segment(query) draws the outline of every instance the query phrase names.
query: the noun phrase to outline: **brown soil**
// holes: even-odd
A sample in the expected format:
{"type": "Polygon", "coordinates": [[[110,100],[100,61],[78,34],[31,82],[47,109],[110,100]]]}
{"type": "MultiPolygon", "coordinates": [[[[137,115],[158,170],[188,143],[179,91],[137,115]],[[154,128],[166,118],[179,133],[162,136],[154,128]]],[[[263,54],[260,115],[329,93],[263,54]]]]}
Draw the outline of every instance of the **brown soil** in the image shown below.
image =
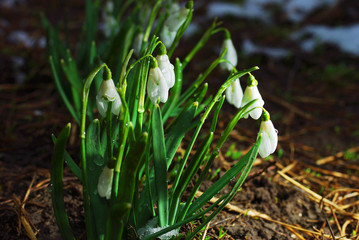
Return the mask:
{"type": "MultiPolygon", "coordinates": [[[[335,46],[322,45],[313,53],[302,53],[296,44],[284,37],[287,31],[295,29],[283,16],[275,26],[264,26],[256,21],[240,20],[230,18],[222,19],[226,27],[230,28],[237,48],[245,37],[252,39],[262,45],[292,48],[292,55],[281,60],[274,60],[259,54],[249,57],[240,55],[239,70],[257,65],[261,68],[256,74],[266,105],[279,132],[279,144],[277,152],[268,160],[258,159],[252,172],[242,189],[224,212],[210,222],[205,234],[212,239],[218,239],[221,227],[228,233],[221,239],[333,239],[340,236],[347,239],[358,239],[358,218],[352,214],[358,213],[359,179],[359,111],[357,58],[341,53],[335,46]],[[308,188],[320,197],[308,193],[308,188]],[[302,185],[295,187],[293,180],[302,185]]],[[[10,41],[7,37],[11,32],[22,29],[35,39],[45,35],[39,23],[39,12],[44,11],[54,22],[62,18],[58,11],[68,11],[78,13],[72,20],[70,29],[79,29],[82,15],[81,1],[66,2],[69,8],[55,1],[49,5],[46,0],[28,1],[19,1],[15,8],[0,8],[0,117],[0,239],[28,239],[31,232],[39,239],[61,239],[52,211],[49,181],[49,169],[52,150],[51,133],[57,133],[71,118],[62,104],[54,86],[45,51],[35,44],[31,49],[20,42],[10,41]],[[23,64],[17,65],[13,57],[19,57],[25,60],[23,64]],[[19,73],[25,74],[24,83],[19,83],[19,73]]],[[[246,152],[254,141],[258,127],[253,121],[245,120],[240,122],[231,136],[231,140],[224,146],[213,170],[221,169],[217,176],[213,176],[214,180],[239,159],[233,156],[225,155],[234,143],[236,151],[246,152]]],[[[65,201],[71,224],[78,239],[85,239],[85,233],[80,184],[69,170],[65,168],[65,201]]],[[[358,6],[349,1],[341,1],[335,9],[322,9],[307,18],[304,24],[347,24],[357,21],[358,6]],[[347,4],[353,4],[350,9],[347,4]]],[[[187,69],[197,72],[214,59],[207,57],[217,54],[213,49],[220,45],[220,36],[215,36],[209,43],[207,50],[200,53],[187,69]]],[[[223,130],[230,116],[234,114],[235,109],[225,103],[218,127],[223,130]]],[[[210,91],[215,91],[224,75],[217,71],[209,79],[210,91]]],[[[194,20],[204,25],[205,6],[199,1],[194,20]]],[[[196,36],[186,40],[177,56],[188,50],[195,40],[196,36]]],[[[70,141],[69,151],[76,149],[76,141],[70,141]]],[[[184,232],[190,230],[196,222],[183,227],[184,232]]],[[[71,136],[76,137],[76,129],[71,136]]]]}

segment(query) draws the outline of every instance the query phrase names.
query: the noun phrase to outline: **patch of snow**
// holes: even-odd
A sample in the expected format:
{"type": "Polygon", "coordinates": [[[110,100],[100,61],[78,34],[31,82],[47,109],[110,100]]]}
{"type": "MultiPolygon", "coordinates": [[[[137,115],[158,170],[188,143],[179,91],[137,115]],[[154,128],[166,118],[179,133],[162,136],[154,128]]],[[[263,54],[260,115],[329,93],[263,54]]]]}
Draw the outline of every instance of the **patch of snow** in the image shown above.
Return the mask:
{"type": "Polygon", "coordinates": [[[12,32],[8,35],[8,40],[13,43],[18,44],[22,44],[28,48],[38,47],[42,48],[46,46],[46,39],[43,37],[39,38],[41,39],[36,39],[30,36],[27,32],[21,30],[17,30],[12,32]]]}
{"type": "Polygon", "coordinates": [[[327,43],[332,44],[337,46],[344,52],[357,56],[359,56],[359,24],[354,24],[354,25],[335,27],[330,27],[326,26],[318,25],[307,26],[300,30],[292,34],[291,37],[294,40],[301,41],[301,46],[304,51],[311,51],[319,44],[323,43],[327,43]],[[310,34],[310,37],[303,40],[299,40],[306,34],[310,34]]]}
{"type": "MultiPolygon", "coordinates": [[[[145,227],[139,229],[137,233],[138,233],[140,239],[141,239],[147,236],[155,233],[162,230],[163,229],[167,227],[156,227],[158,222],[158,218],[154,218],[150,220],[149,220],[145,226],[145,227]]],[[[175,229],[161,235],[158,237],[156,237],[162,240],[169,239],[171,239],[170,238],[178,235],[178,231],[175,229]]]]}
{"type": "Polygon", "coordinates": [[[245,0],[243,4],[239,4],[226,2],[213,2],[208,5],[207,12],[207,16],[211,18],[218,17],[228,16],[241,17],[251,19],[258,19],[266,23],[271,23],[271,13],[267,9],[267,5],[275,5],[281,8],[283,12],[287,13],[289,20],[295,22],[299,22],[303,21],[305,17],[315,10],[321,7],[330,5],[334,5],[339,0],[245,0]]]}
{"type": "Polygon", "coordinates": [[[325,6],[335,5],[338,0],[291,0],[284,4],[284,10],[288,15],[289,19],[294,22],[300,22],[304,20],[306,16],[308,16],[310,13],[319,8],[325,6]]]}
{"type": "Polygon", "coordinates": [[[242,52],[243,50],[244,54],[249,55],[258,53],[263,54],[275,59],[279,59],[288,56],[290,53],[290,51],[286,49],[280,48],[274,48],[259,46],[254,44],[251,40],[248,39],[244,40],[244,41],[242,45],[242,52]]]}

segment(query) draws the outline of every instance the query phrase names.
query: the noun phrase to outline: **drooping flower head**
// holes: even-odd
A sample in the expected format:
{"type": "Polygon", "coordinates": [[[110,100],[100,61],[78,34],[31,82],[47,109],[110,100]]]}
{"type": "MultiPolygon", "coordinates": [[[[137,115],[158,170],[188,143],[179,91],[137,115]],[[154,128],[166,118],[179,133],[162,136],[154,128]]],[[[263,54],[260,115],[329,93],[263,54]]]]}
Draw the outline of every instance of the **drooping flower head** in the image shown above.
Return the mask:
{"type": "Polygon", "coordinates": [[[170,62],[167,53],[165,45],[161,42],[160,42],[157,47],[156,50],[156,58],[159,67],[167,82],[168,87],[171,88],[173,87],[175,83],[175,78],[174,67],[170,62]]]}
{"type": "Polygon", "coordinates": [[[261,145],[260,143],[259,149],[259,153],[262,158],[264,158],[268,156],[273,153],[276,149],[278,142],[278,134],[276,129],[275,129],[270,117],[269,113],[265,110],[263,110],[262,119],[259,132],[262,136],[261,145]]]}
{"type": "Polygon", "coordinates": [[[225,93],[227,101],[231,104],[235,106],[236,108],[240,108],[241,106],[243,95],[243,91],[240,84],[239,78],[237,79],[231,83],[231,85],[226,89],[226,93],[225,93]]]}
{"type": "Polygon", "coordinates": [[[110,102],[112,102],[112,106],[111,110],[113,114],[118,115],[119,115],[121,103],[120,97],[117,91],[113,81],[110,74],[107,73],[107,75],[106,79],[102,81],[99,91],[96,97],[96,102],[97,108],[101,116],[105,117],[107,110],[109,101],[110,102]]]}
{"type": "Polygon", "coordinates": [[[109,166],[105,166],[99,178],[97,188],[99,196],[104,197],[105,197],[110,200],[112,187],[113,177],[114,168],[111,169],[107,167],[109,166]]]}
{"type": "MultiPolygon", "coordinates": [[[[251,109],[252,109],[249,114],[253,119],[258,120],[262,113],[262,108],[264,104],[264,102],[261,96],[257,87],[258,83],[257,81],[251,73],[249,73],[249,77],[247,82],[247,86],[244,93],[241,105],[241,107],[245,106],[247,103],[255,99],[257,99],[250,108],[251,109]]],[[[244,117],[244,118],[248,118],[248,114],[247,113],[244,117]]]]}
{"type": "Polygon", "coordinates": [[[164,103],[167,101],[168,97],[168,91],[169,89],[167,81],[158,65],[157,61],[155,58],[151,57],[151,61],[147,85],[147,92],[148,96],[153,104],[157,104],[158,101],[164,103]]]}
{"type": "Polygon", "coordinates": [[[226,39],[223,41],[222,48],[221,52],[223,52],[226,48],[227,50],[224,56],[223,55],[223,59],[229,61],[227,62],[221,62],[220,65],[221,69],[225,70],[230,71],[234,68],[232,67],[236,67],[238,60],[237,52],[235,48],[230,35],[228,31],[226,31],[226,39]]]}
{"type": "Polygon", "coordinates": [[[185,21],[192,6],[187,5],[184,7],[180,9],[179,8],[178,4],[174,3],[171,7],[170,11],[169,16],[165,22],[161,31],[160,36],[161,41],[165,44],[166,47],[170,47],[172,44],[179,29],[185,21]]]}

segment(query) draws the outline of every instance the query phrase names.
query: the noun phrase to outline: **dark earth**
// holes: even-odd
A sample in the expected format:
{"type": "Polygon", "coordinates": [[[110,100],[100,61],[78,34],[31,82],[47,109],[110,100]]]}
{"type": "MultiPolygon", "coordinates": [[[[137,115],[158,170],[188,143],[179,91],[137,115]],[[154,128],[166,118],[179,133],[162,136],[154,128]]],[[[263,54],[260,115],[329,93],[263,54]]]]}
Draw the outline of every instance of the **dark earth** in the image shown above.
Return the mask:
{"type": "MultiPolygon", "coordinates": [[[[219,239],[223,232],[222,239],[358,239],[359,211],[359,80],[358,57],[341,52],[337,46],[325,44],[318,45],[313,52],[303,52],[297,43],[289,39],[290,32],[309,24],[323,24],[331,26],[359,23],[359,2],[348,0],[339,1],[334,7],[323,7],[310,14],[303,22],[295,24],[290,22],[284,14],[278,14],[278,9],[272,8],[275,24],[265,25],[256,20],[240,19],[228,16],[220,19],[230,30],[239,55],[238,70],[258,65],[260,69],[255,75],[259,82],[259,87],[279,135],[278,149],[272,156],[264,160],[259,158],[243,187],[228,207],[208,225],[205,231],[198,235],[196,239],[219,239]],[[291,54],[282,59],[273,59],[263,54],[245,55],[240,52],[241,43],[248,38],[260,46],[283,47],[291,50],[291,54]],[[301,185],[295,186],[293,180],[301,185]]],[[[18,0],[10,7],[0,4],[0,181],[0,239],[29,239],[31,234],[38,239],[61,239],[52,210],[50,178],[49,169],[53,146],[51,139],[51,133],[58,134],[64,125],[73,120],[62,103],[54,85],[46,51],[41,42],[45,34],[40,22],[40,13],[44,13],[54,25],[68,21],[71,40],[74,44],[79,35],[84,15],[84,1],[72,1],[18,0]],[[13,31],[24,30],[32,40],[30,47],[18,39],[9,37],[13,31]]],[[[222,150],[212,169],[212,178],[207,181],[206,186],[218,178],[246,152],[254,141],[260,124],[251,120],[241,120],[222,150]]],[[[66,167],[64,183],[66,207],[74,233],[78,239],[86,239],[83,212],[81,185],[66,167]]],[[[217,56],[223,36],[215,35],[206,46],[191,63],[185,77],[190,80],[205,68],[217,56]]],[[[198,33],[181,41],[175,54],[181,58],[188,52],[212,21],[206,18],[206,4],[202,1],[195,1],[194,22],[201,27],[198,33]]],[[[223,130],[235,109],[228,104],[224,104],[219,125],[223,130]]],[[[222,72],[218,71],[212,74],[208,80],[211,92],[216,91],[224,77],[222,72]]],[[[68,150],[76,155],[78,130],[73,129],[68,150]]],[[[195,221],[183,227],[181,231],[184,235],[199,223],[195,221]]]]}

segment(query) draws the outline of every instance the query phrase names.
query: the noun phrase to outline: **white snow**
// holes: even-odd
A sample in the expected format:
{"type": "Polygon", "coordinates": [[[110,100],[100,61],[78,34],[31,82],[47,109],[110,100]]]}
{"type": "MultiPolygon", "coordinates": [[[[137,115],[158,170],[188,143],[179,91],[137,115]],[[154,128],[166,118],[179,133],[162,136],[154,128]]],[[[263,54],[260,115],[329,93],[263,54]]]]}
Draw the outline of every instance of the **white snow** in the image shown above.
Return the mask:
{"type": "Polygon", "coordinates": [[[317,25],[307,26],[296,32],[292,34],[291,38],[294,40],[299,41],[303,50],[307,51],[311,51],[319,44],[323,43],[327,43],[332,44],[337,46],[344,52],[354,55],[359,56],[359,24],[352,25],[335,27],[330,27],[321,25],[317,25]],[[302,36],[308,34],[311,36],[303,40],[301,40],[302,36]]]}
{"type": "Polygon", "coordinates": [[[272,58],[277,59],[285,57],[289,55],[290,53],[290,51],[286,49],[280,48],[273,48],[255,45],[251,40],[247,39],[245,41],[244,39],[242,46],[242,50],[244,54],[249,55],[253,54],[260,53],[267,55],[272,58]]]}

